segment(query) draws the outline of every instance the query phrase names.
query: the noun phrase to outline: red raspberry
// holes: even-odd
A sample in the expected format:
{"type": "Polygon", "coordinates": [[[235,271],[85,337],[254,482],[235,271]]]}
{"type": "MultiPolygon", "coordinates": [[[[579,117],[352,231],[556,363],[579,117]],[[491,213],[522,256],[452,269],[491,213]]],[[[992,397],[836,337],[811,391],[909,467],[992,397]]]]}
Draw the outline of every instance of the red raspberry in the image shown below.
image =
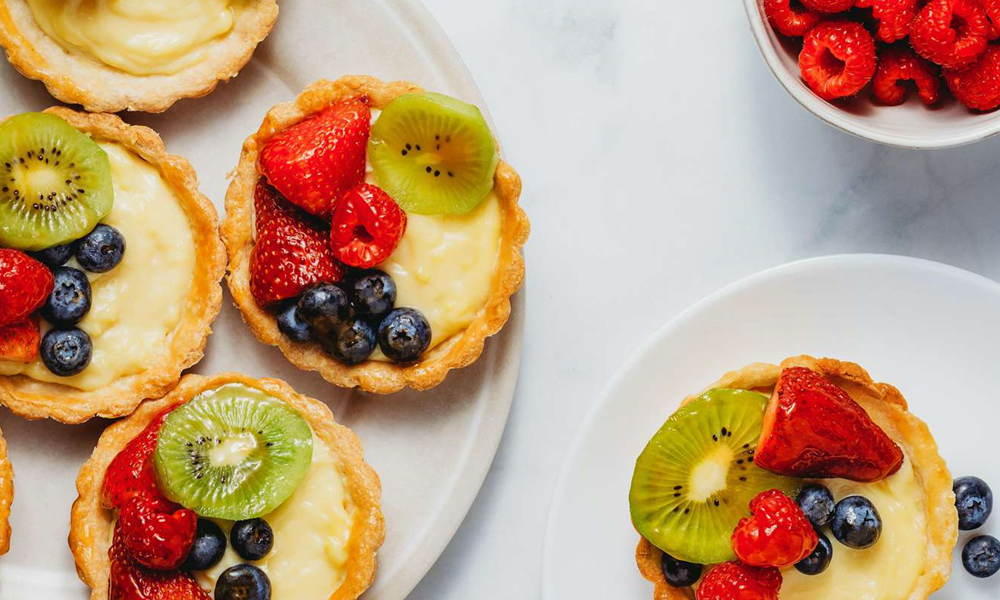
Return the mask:
{"type": "Polygon", "coordinates": [[[991,26],[991,31],[989,37],[990,40],[994,40],[1000,38],[1000,0],[978,0],[986,13],[991,26]]]}
{"type": "Polygon", "coordinates": [[[106,471],[102,485],[101,495],[102,505],[108,509],[120,509],[134,497],[140,495],[145,495],[155,498],[161,498],[151,460],[157,444],[158,435],[163,422],[170,411],[168,410],[159,415],[113,459],[106,471]]]}
{"type": "Polygon", "coordinates": [[[920,99],[927,105],[934,105],[940,98],[940,82],[936,66],[916,55],[907,45],[895,45],[883,49],[879,56],[877,72],[873,79],[872,92],[877,101],[886,105],[893,106],[901,104],[906,100],[909,91],[906,82],[911,81],[916,85],[920,99]]]}
{"type": "Polygon", "coordinates": [[[970,108],[975,110],[986,111],[992,110],[1000,106],[1000,45],[991,44],[981,58],[973,64],[959,71],[945,70],[944,77],[947,85],[957,99],[970,108]]]}
{"type": "Polygon", "coordinates": [[[129,553],[139,564],[151,569],[165,571],[177,569],[184,561],[191,549],[195,538],[198,518],[194,512],[180,507],[172,503],[145,495],[139,495],[132,498],[120,511],[119,522],[123,542],[129,553]]]}
{"type": "Polygon", "coordinates": [[[855,4],[855,8],[863,9],[864,8],[871,8],[875,0],[856,0],[855,4]]]}
{"type": "Polygon", "coordinates": [[[890,43],[904,39],[909,35],[912,22],[918,11],[918,0],[872,0],[872,15],[879,23],[877,34],[880,40],[890,43]]]}
{"type": "Polygon", "coordinates": [[[752,516],[740,520],[731,538],[732,546],[739,560],[748,565],[762,567],[788,568],[806,558],[815,548],[818,543],[818,535],[796,502],[777,489],[763,492],[754,498],[749,505],[752,516]]]}
{"type": "Polygon", "coordinates": [[[986,50],[988,38],[992,30],[984,8],[975,0],[930,0],[914,19],[910,27],[910,43],[919,55],[946,68],[955,69],[972,63],[986,50]]]}
{"type": "Polygon", "coordinates": [[[802,4],[807,8],[822,13],[836,13],[845,12],[855,6],[855,0],[801,0],[802,4]]]}
{"type": "Polygon", "coordinates": [[[860,91],[872,77],[876,68],[876,52],[873,38],[861,24],[844,20],[821,22],[805,36],[802,50],[799,57],[799,65],[802,77],[812,90],[823,99],[830,100],[853,95],[860,91]]]}
{"type": "Polygon", "coordinates": [[[765,0],[764,5],[765,12],[769,21],[778,32],[786,36],[795,37],[802,37],[811,29],[823,19],[821,14],[801,6],[797,0],[765,0]]]}
{"type": "Polygon", "coordinates": [[[364,269],[371,268],[389,259],[406,230],[407,220],[406,214],[387,193],[375,185],[362,184],[346,192],[337,203],[333,215],[331,231],[331,246],[336,259],[348,265],[364,269]]]}
{"type": "Polygon", "coordinates": [[[782,582],[782,578],[779,570],[774,568],[761,568],[749,566],[734,562],[720,564],[712,568],[705,576],[697,591],[697,600],[778,600],[778,595],[782,582]]]}

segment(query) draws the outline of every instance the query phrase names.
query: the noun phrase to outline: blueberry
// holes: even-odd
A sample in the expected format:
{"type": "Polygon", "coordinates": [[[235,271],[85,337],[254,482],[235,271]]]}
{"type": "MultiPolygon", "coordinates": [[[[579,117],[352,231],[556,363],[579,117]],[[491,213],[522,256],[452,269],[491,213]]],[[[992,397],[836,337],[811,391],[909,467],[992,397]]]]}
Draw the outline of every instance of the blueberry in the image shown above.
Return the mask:
{"type": "Polygon", "coordinates": [[[214,595],[215,600],[271,600],[271,583],[266,574],[260,569],[252,565],[244,564],[239,564],[224,571],[217,580],[214,595]]]}
{"type": "Polygon", "coordinates": [[[309,324],[299,316],[298,304],[292,303],[285,308],[278,314],[277,321],[278,327],[282,334],[291,341],[300,342],[308,341],[311,337],[311,332],[309,324]]]}
{"type": "Polygon", "coordinates": [[[88,333],[73,327],[72,329],[52,329],[42,338],[40,352],[42,360],[48,369],[57,376],[68,377],[82,372],[89,365],[92,355],[92,343],[88,333]]]}
{"type": "Polygon", "coordinates": [[[265,520],[258,518],[236,522],[230,532],[231,542],[234,549],[243,559],[250,561],[256,561],[261,559],[271,551],[274,541],[274,535],[271,527],[265,520]]]}
{"type": "Polygon", "coordinates": [[[187,572],[196,571],[204,571],[210,569],[220,562],[227,550],[227,539],[221,528],[215,523],[206,519],[198,519],[195,539],[187,557],[179,569],[187,572]]]}
{"type": "Polygon", "coordinates": [[[429,323],[422,313],[415,309],[409,308],[399,308],[390,312],[381,322],[378,332],[379,345],[384,355],[395,362],[407,362],[415,360],[427,350],[431,341],[431,329],[429,323]]]}
{"type": "Polygon", "coordinates": [[[376,334],[373,326],[360,317],[352,317],[337,327],[322,338],[321,343],[325,351],[342,363],[353,365],[362,362],[369,357],[376,347],[376,334]]]}
{"type": "Polygon", "coordinates": [[[323,333],[332,331],[334,327],[350,317],[350,303],[346,292],[338,286],[331,284],[320,284],[309,289],[304,292],[298,303],[298,315],[305,321],[318,333],[323,333]]]}
{"type": "Polygon", "coordinates": [[[120,263],[125,252],[126,246],[124,236],[116,229],[108,225],[100,224],[95,227],[93,231],[78,242],[76,249],[76,258],[83,269],[95,273],[103,273],[111,270],[120,263]]]}
{"type": "Polygon", "coordinates": [[[952,486],[956,497],[956,504],[959,520],[959,529],[965,531],[976,529],[984,525],[992,512],[993,496],[990,487],[982,480],[976,477],[969,476],[955,479],[952,486]]]}
{"type": "Polygon", "coordinates": [[[388,274],[378,271],[371,271],[361,275],[352,282],[349,289],[351,300],[357,314],[381,317],[388,313],[394,307],[397,293],[394,281],[388,274]]]}
{"type": "Polygon", "coordinates": [[[52,291],[41,309],[42,316],[49,322],[58,327],[66,327],[74,325],[80,321],[91,310],[92,292],[88,278],[82,271],[69,267],[59,267],[53,270],[54,286],[52,291]]]}
{"type": "Polygon", "coordinates": [[[797,496],[796,501],[810,522],[817,528],[827,524],[832,520],[834,515],[835,503],[833,495],[826,487],[816,484],[810,484],[805,486],[797,496]]]}
{"type": "Polygon", "coordinates": [[[828,537],[821,532],[817,531],[819,541],[816,547],[810,555],[795,565],[795,568],[800,572],[806,575],[817,575],[825,571],[828,567],[832,559],[833,549],[832,545],[828,537]]]}
{"type": "Polygon", "coordinates": [[[73,253],[73,245],[70,243],[68,244],[53,246],[43,250],[29,253],[32,257],[46,265],[51,269],[61,266],[67,262],[73,253]]]}
{"type": "Polygon", "coordinates": [[[962,560],[964,568],[972,575],[979,578],[986,578],[995,574],[1000,568],[1000,542],[995,537],[987,535],[981,535],[973,538],[967,542],[962,551],[962,560]]]}
{"type": "Polygon", "coordinates": [[[880,515],[872,503],[864,497],[855,495],[844,498],[835,506],[835,514],[831,524],[831,530],[837,540],[846,546],[857,549],[862,549],[870,547],[876,543],[880,537],[882,529],[882,523],[880,515]]]}
{"type": "Polygon", "coordinates": [[[661,560],[661,569],[669,585],[676,588],[688,587],[694,584],[700,579],[702,572],[702,565],[681,561],[663,552],[661,560]]]}

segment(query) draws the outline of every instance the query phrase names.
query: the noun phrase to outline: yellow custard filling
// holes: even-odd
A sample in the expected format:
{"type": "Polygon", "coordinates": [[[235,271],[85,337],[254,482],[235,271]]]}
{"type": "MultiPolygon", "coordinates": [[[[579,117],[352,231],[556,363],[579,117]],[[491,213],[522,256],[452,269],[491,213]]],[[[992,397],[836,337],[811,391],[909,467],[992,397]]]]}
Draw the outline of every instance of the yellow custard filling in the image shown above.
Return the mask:
{"type": "Polygon", "coordinates": [[[237,12],[246,0],[27,0],[36,21],[45,33],[69,52],[82,54],[133,75],[170,75],[197,64],[207,56],[211,42],[229,33],[233,28],[237,12]]]}
{"type": "MultiPolygon", "coordinates": [[[[80,374],[64,378],[52,374],[39,359],[29,364],[0,361],[0,375],[22,374],[38,381],[57,383],[88,391],[106,386],[121,378],[140,373],[148,369],[166,349],[166,345],[180,321],[195,269],[195,246],[189,222],[175,195],[157,169],[120,144],[101,142],[101,146],[109,156],[115,196],[113,209],[103,222],[120,230],[126,239],[126,251],[120,264],[105,274],[86,273],[92,285],[92,308],[78,326],[89,334],[93,345],[93,357],[88,367],[80,374]]],[[[67,265],[78,268],[74,259],[67,265]]]]}

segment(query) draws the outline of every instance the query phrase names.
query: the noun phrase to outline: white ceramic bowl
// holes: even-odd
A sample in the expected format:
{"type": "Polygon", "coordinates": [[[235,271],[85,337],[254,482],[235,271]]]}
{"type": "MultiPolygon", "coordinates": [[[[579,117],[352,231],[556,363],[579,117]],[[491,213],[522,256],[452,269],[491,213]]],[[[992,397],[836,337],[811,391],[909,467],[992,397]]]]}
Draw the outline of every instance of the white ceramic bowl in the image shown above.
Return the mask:
{"type": "Polygon", "coordinates": [[[970,111],[948,95],[937,108],[926,108],[912,92],[904,105],[893,107],[880,106],[872,102],[867,86],[857,98],[830,103],[815,95],[801,79],[797,61],[798,44],[782,37],[771,27],[766,18],[761,0],[743,0],[752,30],[765,61],[783,87],[803,106],[822,120],[842,130],[865,139],[888,145],[909,148],[932,149],[952,147],[973,143],[1000,133],[1000,110],[984,113],[970,111]]]}

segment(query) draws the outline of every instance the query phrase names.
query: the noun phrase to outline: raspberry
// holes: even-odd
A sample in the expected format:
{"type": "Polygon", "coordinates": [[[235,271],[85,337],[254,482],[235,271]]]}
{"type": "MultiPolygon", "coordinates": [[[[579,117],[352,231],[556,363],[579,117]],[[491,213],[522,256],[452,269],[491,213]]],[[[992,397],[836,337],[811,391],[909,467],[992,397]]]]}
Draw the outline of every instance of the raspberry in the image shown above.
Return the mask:
{"type": "Polygon", "coordinates": [[[878,68],[873,80],[872,92],[876,100],[885,105],[893,106],[901,104],[906,100],[909,91],[905,83],[911,81],[916,85],[920,99],[927,105],[934,105],[940,98],[940,82],[936,67],[918,56],[906,45],[895,45],[883,49],[879,55],[878,68]]]}
{"type": "Polygon", "coordinates": [[[991,110],[1000,106],[1000,45],[991,44],[981,58],[971,65],[959,71],[945,70],[944,77],[947,85],[957,99],[971,109],[983,111],[991,110]]]}
{"type": "Polygon", "coordinates": [[[407,216],[391,197],[377,186],[369,184],[362,184],[346,192],[335,205],[331,230],[331,246],[336,259],[350,266],[366,269],[371,268],[387,260],[392,254],[406,230],[407,216]]]}
{"type": "Polygon", "coordinates": [[[761,568],[749,566],[734,562],[720,564],[711,569],[705,576],[697,591],[697,600],[778,600],[778,595],[782,582],[782,578],[779,570],[774,568],[761,568]]]}
{"type": "Polygon", "coordinates": [[[837,13],[844,12],[851,9],[855,4],[855,0],[801,0],[802,4],[807,8],[822,13],[837,13]]]}
{"type": "Polygon", "coordinates": [[[991,30],[989,36],[990,41],[1000,38],[1000,0],[979,0],[981,6],[982,6],[986,13],[991,26],[991,30]]]}
{"type": "Polygon", "coordinates": [[[123,543],[131,556],[141,565],[154,570],[167,571],[177,569],[183,562],[190,551],[194,541],[198,521],[198,517],[193,511],[185,509],[166,501],[146,495],[139,495],[132,498],[120,511],[119,522],[123,543]]]}
{"type": "Polygon", "coordinates": [[[750,503],[751,517],[740,520],[731,538],[733,548],[738,558],[747,565],[762,567],[788,568],[810,555],[818,543],[818,535],[796,502],[778,490],[769,490],[757,495],[750,503]]]}
{"type": "Polygon", "coordinates": [[[992,29],[984,8],[975,0],[931,0],[916,16],[910,26],[910,43],[919,55],[946,68],[956,69],[974,62],[986,49],[992,29]]]}
{"type": "Polygon", "coordinates": [[[797,0],[765,0],[764,7],[768,20],[777,31],[785,36],[796,37],[802,37],[811,29],[823,19],[822,15],[809,9],[802,7],[797,0]]]}
{"type": "Polygon", "coordinates": [[[879,23],[877,34],[880,40],[890,43],[904,39],[909,35],[912,22],[918,11],[918,0],[872,0],[872,15],[879,23]]]}
{"type": "Polygon", "coordinates": [[[873,38],[862,25],[851,21],[839,20],[822,22],[814,28],[805,36],[802,50],[799,57],[799,65],[803,79],[817,95],[826,100],[854,95],[862,89],[872,77],[876,68],[876,52],[873,38]]]}

